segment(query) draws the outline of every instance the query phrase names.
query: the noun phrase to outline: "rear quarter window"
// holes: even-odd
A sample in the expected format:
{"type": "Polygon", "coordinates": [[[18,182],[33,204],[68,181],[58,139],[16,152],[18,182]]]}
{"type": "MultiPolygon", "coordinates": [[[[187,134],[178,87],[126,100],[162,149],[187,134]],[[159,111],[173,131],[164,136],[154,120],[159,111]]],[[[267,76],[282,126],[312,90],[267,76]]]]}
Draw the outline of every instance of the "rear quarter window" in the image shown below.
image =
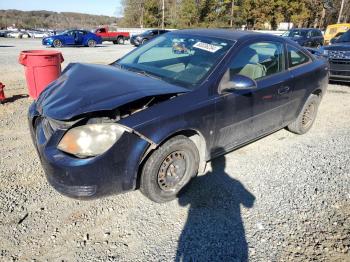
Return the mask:
{"type": "Polygon", "coordinates": [[[309,56],[308,56],[299,49],[295,47],[288,45],[287,44],[288,60],[288,64],[289,68],[297,67],[297,66],[308,63],[311,60],[309,56]]]}

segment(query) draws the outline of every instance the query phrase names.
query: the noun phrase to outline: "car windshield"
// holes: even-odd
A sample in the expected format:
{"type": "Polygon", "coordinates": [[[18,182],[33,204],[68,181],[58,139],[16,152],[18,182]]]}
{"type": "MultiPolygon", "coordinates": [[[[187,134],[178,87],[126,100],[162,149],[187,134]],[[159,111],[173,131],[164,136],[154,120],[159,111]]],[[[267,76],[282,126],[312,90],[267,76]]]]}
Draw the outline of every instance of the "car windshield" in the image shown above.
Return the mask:
{"type": "Polygon", "coordinates": [[[132,52],[114,63],[113,65],[118,66],[124,69],[137,72],[151,77],[155,77],[167,82],[188,88],[193,89],[201,83],[209,74],[234,44],[234,42],[226,40],[219,39],[201,36],[194,36],[178,34],[166,34],[156,38],[148,43],[136,49],[132,52]]]}
{"type": "Polygon", "coordinates": [[[142,36],[147,35],[153,32],[153,30],[147,30],[145,31],[139,35],[144,35],[142,36]]]}
{"type": "Polygon", "coordinates": [[[350,42],[350,30],[348,30],[348,31],[339,37],[336,41],[337,42],[350,42]]]}
{"type": "Polygon", "coordinates": [[[71,30],[67,30],[65,31],[64,31],[60,34],[64,35],[71,34],[72,31],[71,30]]]}
{"type": "Polygon", "coordinates": [[[283,36],[288,37],[302,37],[306,36],[307,32],[304,30],[292,30],[285,32],[283,35],[283,36]]]}

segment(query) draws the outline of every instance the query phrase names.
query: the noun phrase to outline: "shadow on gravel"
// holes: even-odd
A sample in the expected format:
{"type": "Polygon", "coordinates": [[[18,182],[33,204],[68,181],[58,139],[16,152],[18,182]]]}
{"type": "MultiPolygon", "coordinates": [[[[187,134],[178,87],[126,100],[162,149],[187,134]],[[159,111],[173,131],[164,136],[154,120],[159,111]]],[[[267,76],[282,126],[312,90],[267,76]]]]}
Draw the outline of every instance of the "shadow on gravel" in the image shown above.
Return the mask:
{"type": "Polygon", "coordinates": [[[2,103],[4,104],[7,103],[11,103],[16,101],[17,100],[27,98],[30,96],[23,94],[19,94],[21,95],[14,95],[11,97],[6,98],[2,103]]]}
{"type": "Polygon", "coordinates": [[[187,221],[179,239],[177,252],[175,261],[248,261],[248,246],[245,236],[245,232],[241,214],[241,204],[249,208],[253,207],[255,197],[248,191],[244,187],[239,181],[232,178],[225,172],[226,161],[224,155],[212,161],[212,172],[208,172],[203,176],[196,177],[189,186],[187,191],[179,199],[179,204],[182,206],[190,205],[187,221]]]}

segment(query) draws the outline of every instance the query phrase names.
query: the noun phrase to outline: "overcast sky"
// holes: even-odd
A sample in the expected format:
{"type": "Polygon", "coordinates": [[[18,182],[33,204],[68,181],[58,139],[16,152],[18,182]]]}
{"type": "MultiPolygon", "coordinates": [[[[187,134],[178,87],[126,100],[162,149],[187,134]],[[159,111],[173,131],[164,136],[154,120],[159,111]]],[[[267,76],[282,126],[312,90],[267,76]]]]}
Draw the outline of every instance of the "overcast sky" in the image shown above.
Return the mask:
{"type": "Polygon", "coordinates": [[[60,12],[66,11],[93,14],[101,15],[116,16],[120,17],[122,15],[122,11],[121,0],[56,0],[58,1],[50,0],[0,0],[0,9],[14,9],[27,11],[32,10],[44,10],[60,12]]]}

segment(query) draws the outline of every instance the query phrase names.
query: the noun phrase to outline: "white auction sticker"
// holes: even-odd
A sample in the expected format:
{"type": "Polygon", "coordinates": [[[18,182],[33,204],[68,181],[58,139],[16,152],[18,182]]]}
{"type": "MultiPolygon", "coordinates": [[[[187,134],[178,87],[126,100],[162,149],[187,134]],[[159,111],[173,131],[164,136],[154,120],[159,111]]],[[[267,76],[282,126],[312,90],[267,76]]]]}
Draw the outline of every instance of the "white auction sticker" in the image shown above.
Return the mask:
{"type": "Polygon", "coordinates": [[[201,49],[212,53],[218,52],[217,51],[222,48],[222,46],[218,46],[202,42],[198,42],[192,46],[195,48],[201,49]]]}

